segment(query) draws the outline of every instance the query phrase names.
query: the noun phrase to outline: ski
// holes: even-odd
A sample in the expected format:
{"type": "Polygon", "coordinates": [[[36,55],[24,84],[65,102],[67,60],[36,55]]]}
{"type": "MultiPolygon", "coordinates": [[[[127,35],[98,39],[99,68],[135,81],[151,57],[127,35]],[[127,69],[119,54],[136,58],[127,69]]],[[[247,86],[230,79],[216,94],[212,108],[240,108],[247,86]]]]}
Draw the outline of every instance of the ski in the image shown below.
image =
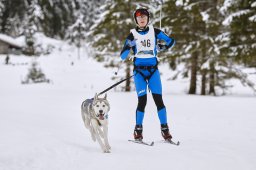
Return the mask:
{"type": "Polygon", "coordinates": [[[166,141],[165,139],[165,143],[173,144],[174,145],[179,146],[180,144],[179,140],[178,142],[175,142],[171,140],[171,139],[167,139],[166,141]]]}
{"type": "Polygon", "coordinates": [[[149,146],[153,146],[154,144],[153,140],[152,142],[145,142],[141,140],[127,140],[134,143],[141,144],[149,146]]]}

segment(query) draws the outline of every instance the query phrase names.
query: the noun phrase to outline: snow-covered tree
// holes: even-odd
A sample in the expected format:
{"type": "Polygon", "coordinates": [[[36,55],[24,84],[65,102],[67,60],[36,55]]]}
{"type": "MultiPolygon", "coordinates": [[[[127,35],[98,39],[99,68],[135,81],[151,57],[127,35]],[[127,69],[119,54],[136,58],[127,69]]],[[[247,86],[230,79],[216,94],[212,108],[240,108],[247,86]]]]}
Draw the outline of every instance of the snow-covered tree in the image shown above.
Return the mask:
{"type": "Polygon", "coordinates": [[[41,8],[38,3],[38,0],[33,0],[29,1],[26,1],[26,6],[28,6],[26,13],[25,17],[24,15],[24,19],[23,24],[24,22],[23,34],[25,35],[26,45],[27,45],[25,50],[26,54],[30,55],[34,55],[36,53],[34,45],[35,43],[34,37],[33,37],[36,32],[40,30],[41,30],[41,25],[40,20],[43,20],[44,17],[42,12],[41,8]]]}
{"type": "Polygon", "coordinates": [[[227,28],[225,35],[226,40],[223,46],[222,50],[226,57],[228,62],[229,60],[229,65],[227,75],[226,73],[226,78],[235,78],[240,80],[242,84],[244,84],[256,91],[256,83],[248,79],[248,74],[241,70],[245,67],[256,67],[256,45],[255,41],[256,33],[256,2],[252,0],[243,0],[231,1],[225,0],[223,6],[220,10],[226,17],[223,23],[227,28]]]}
{"type": "Polygon", "coordinates": [[[224,5],[223,9],[222,7],[222,12],[227,16],[225,20],[224,19],[223,24],[230,28],[229,29],[229,34],[228,34],[230,39],[229,43],[228,56],[235,57],[237,61],[241,61],[247,65],[250,66],[256,66],[256,44],[255,40],[256,36],[256,2],[253,0],[243,0],[231,1],[225,0],[224,5]]]}
{"type": "Polygon", "coordinates": [[[26,8],[20,10],[25,10],[26,12],[32,12],[32,16],[27,16],[26,14],[26,20],[35,20],[32,22],[38,23],[40,24],[36,24],[38,29],[43,32],[48,36],[51,37],[60,38],[64,38],[68,27],[70,25],[73,23],[74,16],[73,15],[74,11],[73,10],[73,5],[74,1],[68,0],[51,0],[47,1],[43,0],[24,0],[26,5],[26,8]]]}
{"type": "MultiPolygon", "coordinates": [[[[133,19],[133,12],[136,8],[136,3],[134,3],[130,0],[123,1],[121,0],[108,0],[101,8],[103,10],[95,24],[90,29],[89,35],[93,37],[91,44],[95,51],[96,58],[100,61],[104,61],[107,66],[113,66],[118,65],[117,61],[119,61],[119,56],[123,46],[125,40],[129,34],[130,30],[135,26],[133,19]]],[[[125,62],[126,72],[126,78],[130,77],[131,71],[131,62],[125,62]]],[[[125,91],[130,91],[130,82],[128,79],[126,83],[125,91]]]]}
{"type": "Polygon", "coordinates": [[[164,2],[162,9],[162,27],[168,35],[172,36],[177,41],[175,47],[170,52],[164,55],[168,55],[168,61],[170,62],[170,66],[174,69],[176,68],[177,64],[181,63],[181,62],[185,64],[185,68],[182,72],[182,76],[190,78],[190,83],[189,94],[196,94],[197,78],[197,74],[198,74],[201,48],[201,44],[203,33],[203,28],[205,27],[205,23],[203,21],[202,16],[200,13],[200,3],[192,0],[180,1],[173,0],[169,0],[164,2]]]}
{"type": "Polygon", "coordinates": [[[106,0],[92,0],[86,1],[82,0],[77,2],[79,5],[79,7],[77,11],[75,12],[77,13],[76,16],[81,17],[79,16],[83,16],[83,23],[84,21],[86,31],[88,31],[92,25],[93,25],[100,15],[100,14],[102,11],[100,7],[104,4],[105,4],[106,0]]]}
{"type": "Polygon", "coordinates": [[[10,35],[15,36],[19,34],[21,29],[22,29],[22,21],[23,21],[26,9],[26,6],[24,1],[23,0],[19,1],[15,1],[3,0],[1,2],[1,10],[0,15],[1,13],[0,24],[0,28],[1,28],[0,32],[3,33],[10,35]]]}
{"type": "Polygon", "coordinates": [[[45,82],[49,83],[50,81],[51,80],[47,79],[45,75],[39,66],[38,62],[34,61],[33,61],[30,68],[29,68],[27,76],[24,78],[26,79],[21,82],[23,84],[36,83],[40,83],[45,82]]]}
{"type": "MultiPolygon", "coordinates": [[[[177,70],[177,75],[183,75],[184,78],[189,77],[190,79],[189,89],[188,93],[193,94],[197,93],[197,86],[201,84],[201,95],[210,94],[216,94],[215,89],[220,87],[220,88],[225,90],[226,86],[226,81],[232,77],[230,75],[237,69],[232,68],[232,58],[228,57],[227,52],[229,48],[230,33],[228,32],[230,28],[222,25],[224,18],[221,9],[223,9],[223,1],[213,0],[215,1],[181,0],[167,0],[163,2],[162,13],[162,27],[166,32],[177,40],[175,47],[170,52],[163,54],[169,56],[164,59],[168,60],[172,69],[176,69],[179,64],[184,64],[183,70],[177,70]]],[[[157,13],[159,16],[159,9],[157,13]]],[[[157,24],[159,24],[158,20],[157,24]]]]}
{"type": "MultiPolygon", "coordinates": [[[[0,23],[2,23],[2,19],[4,11],[5,6],[4,5],[2,1],[0,1],[0,23]]],[[[0,30],[2,30],[2,25],[0,25],[0,30]]]]}
{"type": "MultiPolygon", "coordinates": [[[[95,50],[95,55],[97,60],[106,62],[106,66],[114,67],[112,66],[119,66],[120,62],[119,56],[124,44],[125,40],[129,34],[130,30],[136,26],[133,19],[133,13],[137,7],[142,7],[140,6],[148,7],[150,4],[148,0],[140,1],[139,2],[130,0],[124,0],[126,1],[118,0],[109,0],[100,8],[103,12],[99,15],[99,19],[96,22],[91,28],[89,34],[89,35],[94,37],[90,43],[95,50]]],[[[126,61],[120,68],[125,70],[125,78],[130,77],[132,70],[131,65],[132,67],[132,61],[126,61]]],[[[129,92],[131,89],[130,83],[130,79],[127,79],[124,90],[129,92]]]]}
{"type": "Polygon", "coordinates": [[[27,1],[27,3],[28,9],[26,14],[27,14],[25,18],[26,18],[26,22],[25,25],[26,23],[25,29],[29,24],[29,26],[34,28],[36,32],[37,31],[42,31],[41,25],[40,22],[44,19],[44,15],[40,5],[39,6],[38,0],[30,0],[32,1],[27,1]]]}
{"type": "Polygon", "coordinates": [[[85,43],[86,31],[86,26],[83,21],[83,16],[82,16],[78,17],[78,18],[74,24],[69,27],[68,36],[67,38],[71,41],[70,42],[75,44],[78,49],[78,58],[80,58],[80,49],[81,45],[85,43]]]}

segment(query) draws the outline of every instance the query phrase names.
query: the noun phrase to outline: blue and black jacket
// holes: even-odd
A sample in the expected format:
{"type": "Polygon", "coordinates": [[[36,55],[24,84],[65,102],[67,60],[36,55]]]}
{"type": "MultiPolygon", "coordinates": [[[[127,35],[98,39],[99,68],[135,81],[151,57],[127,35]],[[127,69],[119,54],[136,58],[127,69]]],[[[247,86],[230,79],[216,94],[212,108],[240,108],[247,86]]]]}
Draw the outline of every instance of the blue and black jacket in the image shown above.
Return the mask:
{"type": "MultiPolygon", "coordinates": [[[[162,40],[166,42],[166,49],[170,48],[175,45],[175,40],[166,35],[166,34],[159,29],[155,28],[154,27],[155,37],[155,46],[156,48],[157,46],[157,40],[162,40]]],[[[125,43],[120,55],[121,59],[124,60],[128,57],[129,53],[132,48],[133,54],[136,54],[137,51],[136,46],[135,46],[131,48],[128,44],[128,40],[133,41],[134,39],[134,37],[132,33],[130,33],[126,39],[125,43]]],[[[156,55],[155,57],[149,58],[134,58],[134,65],[137,66],[153,66],[157,64],[157,60],[156,55]]],[[[137,27],[136,30],[138,33],[143,35],[148,33],[149,29],[149,27],[145,28],[147,29],[142,30],[137,27]]],[[[155,53],[153,54],[157,55],[157,49],[155,48],[155,53]]]]}

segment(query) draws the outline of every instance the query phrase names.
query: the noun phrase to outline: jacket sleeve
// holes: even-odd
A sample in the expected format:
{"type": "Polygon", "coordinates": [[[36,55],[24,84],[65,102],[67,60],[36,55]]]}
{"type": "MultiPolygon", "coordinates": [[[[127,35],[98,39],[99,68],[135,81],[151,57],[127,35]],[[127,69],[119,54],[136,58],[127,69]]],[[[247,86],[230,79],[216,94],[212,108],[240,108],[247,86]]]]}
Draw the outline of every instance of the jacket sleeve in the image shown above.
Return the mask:
{"type": "Polygon", "coordinates": [[[160,29],[154,28],[155,29],[155,33],[156,39],[164,40],[166,43],[166,47],[167,49],[173,47],[175,44],[175,39],[172,38],[168,36],[162,31],[160,29]]]}
{"type": "MultiPolygon", "coordinates": [[[[124,60],[127,58],[130,52],[131,47],[128,46],[128,40],[133,41],[134,39],[134,37],[132,33],[130,33],[126,39],[122,50],[120,56],[121,59],[124,60]]],[[[133,50],[134,52],[134,49],[133,50]]]]}

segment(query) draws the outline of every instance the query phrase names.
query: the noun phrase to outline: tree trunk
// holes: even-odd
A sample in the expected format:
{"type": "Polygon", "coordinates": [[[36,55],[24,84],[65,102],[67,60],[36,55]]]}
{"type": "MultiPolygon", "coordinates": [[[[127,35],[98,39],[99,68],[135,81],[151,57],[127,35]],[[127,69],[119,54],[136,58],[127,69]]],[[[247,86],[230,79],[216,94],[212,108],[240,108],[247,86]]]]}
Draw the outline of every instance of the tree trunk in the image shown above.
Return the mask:
{"type": "Polygon", "coordinates": [[[130,87],[131,82],[130,79],[127,79],[131,76],[130,72],[131,72],[130,64],[128,63],[126,63],[126,78],[127,78],[125,87],[125,91],[127,92],[131,91],[131,85],[130,87]]]}
{"type": "Polygon", "coordinates": [[[193,52],[192,54],[191,61],[191,72],[190,85],[189,92],[187,93],[192,94],[196,94],[196,90],[197,76],[198,59],[197,52],[193,52]]]}
{"type": "Polygon", "coordinates": [[[206,95],[206,80],[207,70],[205,69],[204,68],[201,72],[202,76],[201,85],[201,95],[206,95]]]}
{"type": "Polygon", "coordinates": [[[210,62],[210,68],[209,83],[209,87],[210,85],[209,90],[209,94],[211,94],[216,95],[215,90],[215,83],[216,85],[215,80],[215,71],[214,62],[212,62],[214,61],[210,62]]]}

